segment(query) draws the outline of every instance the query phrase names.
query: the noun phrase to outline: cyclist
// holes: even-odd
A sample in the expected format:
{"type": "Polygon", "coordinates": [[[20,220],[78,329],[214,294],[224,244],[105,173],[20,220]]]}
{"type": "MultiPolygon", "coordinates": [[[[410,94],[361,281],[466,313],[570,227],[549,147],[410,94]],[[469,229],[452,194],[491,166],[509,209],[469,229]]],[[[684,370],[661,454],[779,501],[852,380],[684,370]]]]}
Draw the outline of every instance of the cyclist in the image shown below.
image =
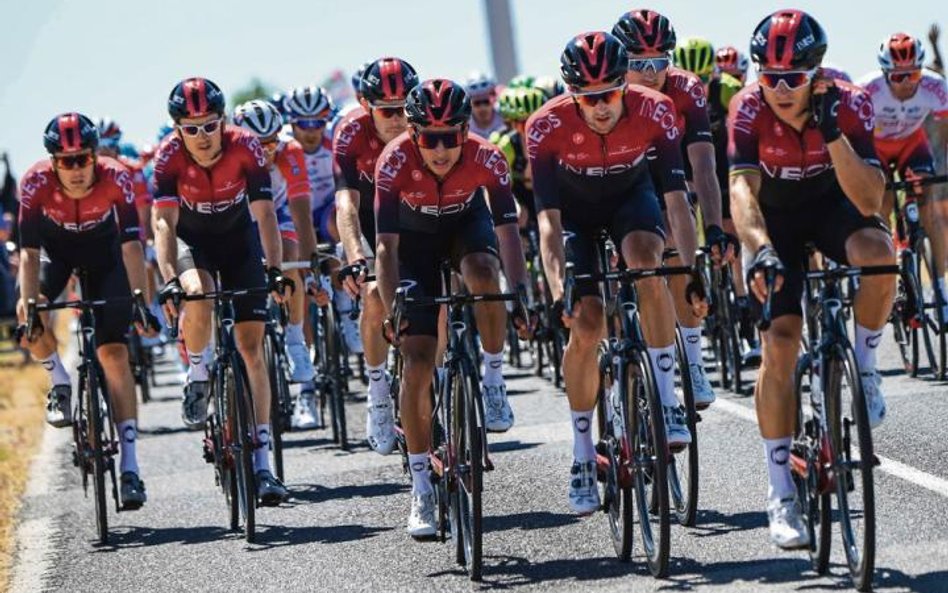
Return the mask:
{"type": "MultiPolygon", "coordinates": [[[[807,241],[835,261],[858,266],[891,264],[896,261],[892,243],[879,216],[885,181],[872,145],[873,109],[869,94],[847,83],[816,77],[828,44],[824,30],[813,17],[799,10],[781,10],[765,18],[754,30],[750,54],[758,69],[758,81],[747,86],[733,99],[728,121],[730,145],[732,214],[744,245],[754,256],[748,271],[749,286],[759,300],[765,300],[765,270],[779,274],[772,303],[773,321],[769,330],[762,333],[763,360],[755,391],[756,410],[765,448],[769,482],[767,509],[772,542],[785,550],[807,546],[809,538],[787,462],[795,420],[793,374],[799,350],[802,327],[801,300],[807,241]]],[[[856,327],[854,345],[872,426],[878,425],[886,412],[875,360],[877,348],[894,299],[895,283],[891,276],[862,277],[854,305],[856,327]]]]}
{"type": "Polygon", "coordinates": [[[725,46],[718,49],[715,55],[715,68],[720,73],[727,74],[736,79],[743,85],[746,81],[746,76],[749,64],[747,57],[741,52],[732,46],[725,46]]]}
{"type": "Polygon", "coordinates": [[[527,118],[541,107],[547,100],[546,94],[538,88],[515,88],[504,89],[498,100],[501,115],[505,121],[506,127],[492,133],[489,140],[501,150],[507,160],[512,176],[512,190],[518,205],[518,224],[522,230],[530,225],[536,228],[536,212],[532,190],[532,177],[525,149],[524,135],[527,118]]]}
{"type": "MultiPolygon", "coordinates": [[[[366,263],[373,255],[376,243],[376,225],[373,202],[375,191],[374,175],[377,158],[387,144],[408,128],[404,107],[407,94],[419,82],[415,70],[406,61],[392,57],[385,57],[371,63],[362,76],[360,84],[363,108],[352,111],[336,127],[333,145],[336,194],[337,223],[347,262],[351,265],[366,263]]],[[[389,346],[379,329],[384,322],[385,312],[375,283],[364,284],[365,273],[349,275],[342,285],[352,298],[362,298],[362,312],[360,328],[369,383],[367,403],[366,437],[372,449],[383,455],[391,452],[395,445],[394,417],[385,365],[389,346]]]]}
{"type": "MultiPolygon", "coordinates": [[[[410,91],[405,105],[411,130],[390,142],[378,159],[375,172],[376,187],[375,212],[378,236],[376,269],[386,313],[391,316],[396,287],[403,278],[418,282],[413,295],[440,295],[440,262],[449,257],[455,270],[459,271],[468,289],[475,294],[499,294],[501,265],[512,287],[523,288],[526,284],[525,260],[521,248],[507,162],[498,149],[468,130],[472,104],[463,86],[443,78],[423,82],[410,91]]],[[[435,503],[426,456],[431,442],[430,425],[431,411],[429,393],[436,361],[439,310],[433,307],[407,311],[407,326],[395,330],[387,320],[386,333],[393,341],[404,330],[400,348],[404,362],[401,393],[401,420],[404,427],[413,486],[408,531],[415,538],[435,535],[435,503]]],[[[474,309],[480,341],[484,351],[483,399],[488,430],[507,430],[514,423],[502,374],[507,312],[502,302],[477,304],[474,309]],[[499,415],[504,426],[491,426],[499,415]]],[[[522,304],[515,309],[514,321],[522,328],[526,319],[522,304]]]]}
{"type": "MultiPolygon", "coordinates": [[[[596,238],[601,229],[607,230],[629,268],[653,268],[661,266],[666,234],[658,200],[646,163],[645,151],[654,149],[673,231],[686,264],[693,265],[697,233],[685,193],[679,129],[673,101],[658,92],[624,82],[628,63],[623,43],[606,32],[588,32],[571,39],[561,56],[561,72],[569,92],[547,103],[527,121],[526,136],[540,230],[541,251],[555,310],[563,311],[565,257],[561,231],[574,233],[568,251],[578,274],[597,271],[596,238]]],[[[596,457],[591,430],[597,390],[597,346],[605,332],[603,304],[594,285],[578,284],[573,315],[562,314],[563,323],[570,328],[570,337],[563,356],[563,373],[571,411],[574,445],[568,496],[571,509],[585,515],[601,508],[596,481],[596,457]]],[[[674,308],[667,286],[659,277],[636,282],[643,328],[662,403],[669,446],[675,448],[691,443],[691,436],[674,390],[675,324],[674,308]]]]}
{"type": "MultiPolygon", "coordinates": [[[[729,195],[726,118],[730,101],[743,87],[741,81],[727,73],[716,69],[715,60],[721,54],[716,54],[710,42],[702,38],[689,38],[678,44],[673,53],[675,66],[698,76],[703,84],[708,101],[707,106],[710,127],[715,154],[715,172],[722,197],[721,210],[724,231],[732,235],[736,233],[730,213],[730,200],[729,195]]],[[[741,335],[747,343],[749,349],[744,355],[745,361],[752,365],[760,362],[760,351],[755,332],[751,307],[743,278],[741,258],[734,258],[731,265],[736,302],[740,312],[739,322],[741,335]]]]}
{"type": "Polygon", "coordinates": [[[122,131],[118,124],[110,117],[104,117],[97,120],[97,127],[99,135],[99,143],[96,151],[98,155],[115,159],[128,169],[132,178],[135,195],[135,204],[139,219],[142,223],[141,228],[142,238],[149,241],[153,239],[150,222],[151,218],[151,196],[149,192],[143,171],[144,165],[142,161],[125,156],[119,152],[122,135],[122,131]]]}
{"type": "MultiPolygon", "coordinates": [[[[257,137],[263,148],[269,170],[273,203],[282,240],[283,262],[298,261],[303,255],[315,252],[316,237],[310,211],[310,181],[304,148],[296,141],[283,142],[279,136],[282,125],[282,117],[277,107],[268,101],[254,100],[238,106],[234,112],[233,123],[257,137]]],[[[304,336],[303,325],[306,302],[304,290],[294,291],[289,301],[289,317],[286,329],[286,347],[291,382],[300,383],[312,381],[315,371],[304,336]]],[[[295,270],[286,274],[300,287],[311,284],[303,273],[295,270]]]]}
{"type": "MultiPolygon", "coordinates": [[[[628,83],[642,85],[666,95],[673,101],[678,117],[678,123],[683,132],[682,140],[686,177],[697,196],[705,228],[705,239],[717,258],[723,255],[728,259],[732,258],[738,247],[735,237],[722,230],[721,193],[716,176],[715,152],[708,116],[706,93],[699,78],[693,74],[672,66],[669,54],[676,46],[676,33],[666,16],[650,10],[634,10],[623,15],[613,28],[613,34],[625,44],[629,60],[628,83]]],[[[694,313],[686,294],[687,277],[674,275],[668,281],[674,299],[689,366],[696,407],[701,408],[709,406],[715,399],[715,394],[706,375],[702,361],[700,316],[694,313]]],[[[661,173],[653,171],[653,181],[662,197],[661,173]]]]}
{"type": "Polygon", "coordinates": [[[565,92],[565,88],[561,80],[552,76],[541,76],[536,78],[532,86],[534,88],[542,90],[546,95],[547,99],[551,99],[557,97],[565,92]]]}
{"type": "MultiPolygon", "coordinates": [[[[224,124],[225,95],[215,83],[203,78],[188,78],[175,85],[168,98],[168,111],[175,123],[175,131],[162,143],[155,158],[155,206],[154,223],[159,270],[165,282],[158,295],[167,319],[177,319],[176,295],[199,294],[215,290],[214,271],[220,273],[222,290],[268,287],[276,300],[282,303],[295,284],[281,273],[282,246],[271,194],[271,183],[265,152],[256,137],[238,127],[224,124]]],[[[289,497],[286,488],[271,474],[269,456],[270,384],[263,351],[264,322],[267,318],[266,295],[258,294],[237,298],[234,303],[236,345],[246,367],[256,422],[254,464],[257,497],[263,506],[275,506],[289,497]]],[[[201,428],[207,419],[208,363],[205,348],[211,339],[212,302],[205,300],[185,302],[182,330],[190,364],[182,402],[182,419],[189,428],[201,428]]]]}
{"type": "Polygon", "coordinates": [[[486,139],[495,131],[502,129],[504,125],[503,119],[496,109],[497,92],[496,83],[494,79],[483,73],[475,71],[470,74],[465,86],[471,102],[472,112],[470,126],[470,131],[486,139]]]}
{"type": "MultiPolygon", "coordinates": [[[[96,125],[87,117],[75,112],[62,114],[51,120],[44,131],[44,144],[51,157],[35,164],[22,178],[19,223],[20,251],[18,319],[25,323],[29,298],[41,302],[55,300],[66,286],[74,270],[80,269],[86,278],[84,299],[131,299],[131,289],[145,289],[145,269],[132,178],[127,169],[112,158],[96,155],[98,136],[96,125]]],[[[123,509],[139,509],[147,500],[136,457],[137,425],[137,400],[126,341],[132,314],[131,302],[110,303],[95,312],[97,352],[112,405],[120,449],[120,493],[123,509]]],[[[44,331],[41,323],[38,335],[24,337],[23,344],[49,373],[52,385],[47,397],[46,420],[55,427],[69,427],[74,419],[70,376],[58,354],[56,339],[52,331],[44,331]]],[[[156,321],[150,315],[148,320],[136,319],[141,334],[156,321]]]]}
{"type": "MultiPolygon", "coordinates": [[[[930,114],[936,120],[940,133],[936,134],[935,151],[944,153],[946,144],[937,142],[938,138],[948,138],[948,88],[944,78],[924,71],[925,51],[922,41],[904,33],[895,33],[881,42],[877,57],[881,70],[869,74],[859,82],[871,97],[876,116],[876,124],[874,133],[875,149],[886,172],[893,166],[901,177],[927,177],[935,174],[933,150],[922,124],[930,114]]],[[[920,220],[931,241],[937,289],[941,292],[942,303],[948,302],[944,280],[948,218],[948,202],[932,200],[932,186],[926,186],[920,204],[920,220]]],[[[882,214],[887,221],[894,207],[895,193],[887,191],[884,198],[882,214]]],[[[948,320],[948,303],[942,317],[948,320]]]]}

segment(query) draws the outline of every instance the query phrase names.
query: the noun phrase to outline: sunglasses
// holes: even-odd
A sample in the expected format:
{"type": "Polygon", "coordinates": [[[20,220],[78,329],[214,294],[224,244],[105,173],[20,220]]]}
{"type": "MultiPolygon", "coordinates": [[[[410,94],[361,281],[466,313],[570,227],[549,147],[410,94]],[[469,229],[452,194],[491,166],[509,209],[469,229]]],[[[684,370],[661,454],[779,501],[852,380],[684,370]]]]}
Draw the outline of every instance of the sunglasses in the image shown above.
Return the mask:
{"type": "Polygon", "coordinates": [[[195,137],[202,133],[206,136],[210,136],[218,130],[222,124],[222,120],[218,118],[200,125],[194,124],[179,124],[178,127],[182,134],[189,137],[195,137]]]}
{"type": "Polygon", "coordinates": [[[671,63],[670,57],[654,57],[652,58],[629,58],[628,63],[629,70],[636,72],[644,72],[648,70],[658,73],[667,70],[671,63]]]}
{"type": "Polygon", "coordinates": [[[587,92],[573,92],[571,93],[580,104],[587,107],[594,107],[601,102],[610,104],[620,98],[625,88],[624,84],[617,86],[602,90],[587,92]]]}
{"type": "Polygon", "coordinates": [[[305,130],[316,130],[325,128],[328,123],[326,119],[314,118],[301,118],[292,120],[293,125],[305,130]]]}
{"type": "Polygon", "coordinates": [[[446,131],[416,131],[415,136],[416,143],[420,148],[429,149],[436,149],[440,143],[447,149],[455,148],[461,145],[464,139],[464,132],[463,128],[446,131]]]}
{"type": "Polygon", "coordinates": [[[891,72],[887,72],[886,75],[888,81],[894,83],[901,83],[908,81],[912,83],[916,83],[920,81],[922,77],[922,73],[921,70],[911,70],[913,71],[891,72]]]}
{"type": "Polygon", "coordinates": [[[270,152],[276,151],[281,143],[279,136],[275,136],[270,138],[260,139],[261,146],[267,151],[270,152]]]}
{"type": "Polygon", "coordinates": [[[771,90],[776,90],[781,83],[788,91],[794,91],[807,85],[813,80],[816,69],[804,71],[762,71],[758,72],[758,78],[760,85],[771,90]]]}
{"type": "Polygon", "coordinates": [[[405,117],[405,103],[390,105],[370,105],[371,108],[379,113],[385,119],[390,119],[396,117],[405,117]]]}
{"type": "Polygon", "coordinates": [[[75,169],[79,169],[87,167],[93,161],[93,155],[90,153],[79,154],[66,156],[55,156],[54,159],[57,168],[70,170],[75,169]]]}
{"type": "Polygon", "coordinates": [[[490,107],[494,102],[490,99],[479,99],[471,101],[472,107],[490,107]]]}

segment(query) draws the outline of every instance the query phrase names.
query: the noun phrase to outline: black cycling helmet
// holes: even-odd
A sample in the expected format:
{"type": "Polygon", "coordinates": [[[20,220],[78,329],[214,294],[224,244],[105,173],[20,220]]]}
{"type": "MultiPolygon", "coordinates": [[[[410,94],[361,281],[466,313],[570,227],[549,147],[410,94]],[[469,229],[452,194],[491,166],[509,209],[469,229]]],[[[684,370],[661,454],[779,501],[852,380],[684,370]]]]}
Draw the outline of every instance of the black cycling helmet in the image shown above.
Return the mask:
{"type": "Polygon", "coordinates": [[[196,77],[186,79],[178,83],[172,90],[168,99],[168,109],[170,117],[177,122],[182,118],[198,118],[214,113],[223,116],[225,107],[225,96],[219,87],[211,81],[203,78],[196,77]]]}
{"type": "Polygon", "coordinates": [[[647,9],[635,9],[623,15],[613,28],[612,32],[624,45],[628,53],[639,54],[648,51],[655,51],[665,53],[672,51],[676,45],[676,34],[668,18],[655,11],[647,9]]]}
{"type": "Polygon", "coordinates": [[[750,45],[751,58],[761,69],[790,71],[815,69],[820,65],[827,49],[827,38],[824,30],[814,18],[805,12],[797,10],[780,10],[762,20],[755,29],[750,45]]]}
{"type": "Polygon", "coordinates": [[[394,57],[381,58],[370,64],[362,75],[360,81],[360,91],[363,97],[371,104],[379,102],[396,102],[405,101],[409,91],[418,84],[418,76],[413,67],[405,61],[394,57]]]}
{"type": "Polygon", "coordinates": [[[561,56],[561,76],[568,87],[582,88],[592,85],[604,83],[618,83],[624,79],[628,66],[628,61],[624,47],[620,40],[611,34],[600,31],[582,33],[569,41],[561,56]]]}
{"type": "Polygon", "coordinates": [[[417,126],[456,126],[467,123],[471,115],[471,103],[464,86],[447,79],[430,79],[416,86],[409,92],[405,108],[408,122],[417,126]]]}
{"type": "Polygon", "coordinates": [[[87,116],[74,112],[59,114],[49,122],[44,131],[44,145],[48,153],[52,154],[61,153],[73,153],[88,149],[94,150],[98,147],[99,136],[96,124],[87,116]]]}

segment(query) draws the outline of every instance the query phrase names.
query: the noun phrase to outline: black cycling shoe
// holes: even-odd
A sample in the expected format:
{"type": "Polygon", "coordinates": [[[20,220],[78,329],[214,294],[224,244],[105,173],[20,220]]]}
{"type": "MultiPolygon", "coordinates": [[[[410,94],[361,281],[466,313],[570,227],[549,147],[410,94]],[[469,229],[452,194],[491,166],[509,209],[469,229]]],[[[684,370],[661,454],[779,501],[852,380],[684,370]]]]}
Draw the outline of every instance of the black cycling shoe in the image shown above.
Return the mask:
{"type": "Polygon", "coordinates": [[[209,381],[189,381],[184,388],[184,393],[182,401],[182,420],[185,426],[190,429],[195,430],[203,428],[207,418],[208,402],[207,396],[209,381]]]}
{"type": "Polygon", "coordinates": [[[52,426],[59,428],[70,426],[73,420],[73,416],[71,398],[71,385],[65,384],[61,385],[54,385],[47,394],[46,417],[46,421],[52,426]]]}
{"type": "Polygon", "coordinates": [[[268,470],[261,470],[255,473],[256,488],[258,501],[260,506],[274,507],[289,499],[289,492],[285,486],[268,470]]]}
{"type": "Polygon", "coordinates": [[[135,510],[140,509],[147,500],[144,483],[136,473],[128,471],[121,474],[120,498],[123,510],[135,510]]]}

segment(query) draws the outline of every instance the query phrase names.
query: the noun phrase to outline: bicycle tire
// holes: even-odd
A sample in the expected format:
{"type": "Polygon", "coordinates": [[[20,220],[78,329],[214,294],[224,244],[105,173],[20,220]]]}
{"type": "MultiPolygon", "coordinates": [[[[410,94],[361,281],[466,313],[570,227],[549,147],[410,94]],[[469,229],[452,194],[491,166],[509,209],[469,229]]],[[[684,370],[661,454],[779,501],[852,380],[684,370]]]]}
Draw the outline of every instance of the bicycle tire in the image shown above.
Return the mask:
{"type": "Polygon", "coordinates": [[[699,482],[699,453],[697,425],[698,420],[690,374],[687,370],[689,362],[681,337],[680,331],[676,331],[675,341],[679,384],[682,392],[688,428],[692,436],[692,442],[686,449],[672,456],[669,464],[668,479],[671,499],[670,503],[674,508],[677,520],[682,526],[693,527],[696,522],[699,482]],[[678,460],[687,458],[687,463],[681,472],[678,467],[678,460]],[[682,473],[687,477],[682,488],[681,478],[682,473]]]}
{"type": "Polygon", "coordinates": [[[928,323],[930,332],[935,335],[937,343],[932,345],[934,351],[932,358],[933,362],[932,371],[938,381],[945,380],[946,376],[946,365],[948,365],[948,336],[945,331],[946,321],[943,317],[944,302],[940,291],[936,285],[935,280],[938,276],[935,271],[933,253],[930,238],[922,237],[919,248],[917,252],[924,266],[925,271],[932,284],[932,303],[925,302],[926,309],[934,310],[931,315],[925,315],[925,319],[928,323]]]}
{"type": "Polygon", "coordinates": [[[482,572],[483,507],[482,509],[484,433],[482,418],[476,398],[480,397],[479,382],[472,364],[467,358],[463,358],[455,378],[455,416],[458,420],[457,429],[455,433],[458,477],[456,491],[459,521],[465,564],[472,582],[481,580],[482,572]]]}
{"type": "Polygon", "coordinates": [[[344,394],[342,388],[342,372],[339,337],[336,331],[337,326],[333,306],[327,306],[323,317],[324,327],[325,352],[327,364],[327,376],[323,378],[328,388],[327,397],[329,405],[333,432],[333,439],[344,452],[349,450],[345,412],[344,394]]]}
{"type": "Polygon", "coordinates": [[[93,464],[92,465],[96,518],[97,533],[100,544],[104,545],[108,543],[108,511],[106,503],[105,480],[106,465],[103,438],[104,434],[102,418],[100,407],[99,378],[93,361],[85,361],[90,366],[87,377],[86,403],[90,442],[86,445],[91,447],[93,464]]]}
{"type": "Polygon", "coordinates": [[[818,444],[822,442],[822,429],[819,423],[812,419],[808,425],[803,416],[803,397],[812,397],[803,391],[807,386],[811,393],[814,379],[812,371],[810,353],[804,353],[797,361],[794,376],[794,388],[797,418],[791,451],[801,456],[806,465],[806,479],[795,471],[791,471],[792,476],[804,514],[810,542],[808,550],[812,568],[817,574],[824,575],[829,570],[830,544],[832,525],[831,493],[820,490],[819,477],[819,453],[818,444]]]}
{"type": "Polygon", "coordinates": [[[275,338],[269,329],[264,335],[264,354],[267,367],[271,393],[270,404],[270,424],[271,428],[270,439],[276,475],[280,481],[284,481],[283,438],[284,401],[289,398],[289,389],[275,338]]]}
{"type": "Polygon", "coordinates": [[[244,520],[244,530],[245,540],[249,543],[253,543],[255,539],[256,490],[253,463],[253,455],[255,444],[253,433],[255,429],[251,411],[248,407],[252,401],[249,389],[249,383],[243,363],[238,354],[234,353],[230,368],[234,382],[234,398],[233,415],[237,438],[235,462],[239,506],[244,520]]]}
{"type": "Polygon", "coordinates": [[[230,443],[234,431],[230,409],[233,400],[231,375],[226,368],[215,369],[210,386],[210,401],[214,401],[214,410],[205,428],[210,434],[214,450],[213,457],[218,483],[223,493],[228,512],[229,526],[232,531],[239,531],[240,516],[237,487],[233,464],[233,453],[230,443]]]}
{"type": "Polygon", "coordinates": [[[849,571],[854,584],[859,591],[871,591],[875,557],[875,509],[873,473],[874,459],[871,430],[869,424],[867,406],[854,354],[851,348],[839,347],[828,363],[827,388],[826,401],[828,406],[833,405],[827,418],[827,424],[835,455],[837,508],[843,545],[849,571]],[[851,497],[858,484],[862,487],[862,508],[853,510],[851,506],[851,497]],[[855,418],[846,418],[847,405],[842,396],[842,383],[844,378],[849,387],[851,396],[848,410],[855,418]],[[862,534],[854,533],[853,522],[861,518],[862,534]],[[855,445],[851,439],[849,426],[856,426],[858,433],[855,445]],[[858,467],[858,479],[854,477],[852,471],[844,471],[850,467],[858,467]],[[853,459],[853,444],[858,448],[859,458],[853,459]]]}
{"type": "Polygon", "coordinates": [[[921,321],[916,327],[912,327],[910,334],[913,343],[912,348],[913,361],[916,372],[922,368],[922,355],[924,354],[928,360],[930,373],[937,374],[937,360],[932,342],[930,316],[926,309],[923,289],[919,275],[923,259],[915,251],[903,251],[903,269],[908,269],[907,278],[911,285],[911,292],[916,302],[915,309],[921,321]]]}
{"type": "Polygon", "coordinates": [[[912,351],[912,341],[909,335],[911,329],[905,322],[904,315],[908,294],[905,287],[906,281],[903,272],[898,275],[896,297],[892,312],[889,320],[893,328],[893,336],[906,374],[913,378],[917,377],[917,367],[914,361],[912,351]]]}
{"type": "Polygon", "coordinates": [[[624,381],[628,381],[627,397],[623,404],[623,412],[628,418],[626,425],[631,427],[634,460],[636,469],[634,483],[637,513],[640,526],[641,538],[649,570],[654,577],[663,578],[668,573],[670,542],[669,492],[667,480],[668,452],[661,404],[650,362],[645,352],[637,351],[628,361],[623,373],[624,381]],[[650,509],[654,503],[655,513],[650,509]]]}
{"type": "Polygon", "coordinates": [[[631,481],[629,477],[630,468],[623,461],[629,459],[628,453],[630,449],[627,429],[621,416],[618,421],[622,427],[622,433],[616,434],[615,426],[615,411],[612,407],[612,395],[604,386],[608,384],[615,385],[611,373],[612,359],[607,341],[602,341],[599,347],[599,387],[597,395],[597,423],[599,434],[597,453],[605,457],[609,465],[603,471],[597,472],[603,511],[607,517],[614,550],[620,561],[626,562],[630,559],[633,543],[634,506],[631,481]]]}

